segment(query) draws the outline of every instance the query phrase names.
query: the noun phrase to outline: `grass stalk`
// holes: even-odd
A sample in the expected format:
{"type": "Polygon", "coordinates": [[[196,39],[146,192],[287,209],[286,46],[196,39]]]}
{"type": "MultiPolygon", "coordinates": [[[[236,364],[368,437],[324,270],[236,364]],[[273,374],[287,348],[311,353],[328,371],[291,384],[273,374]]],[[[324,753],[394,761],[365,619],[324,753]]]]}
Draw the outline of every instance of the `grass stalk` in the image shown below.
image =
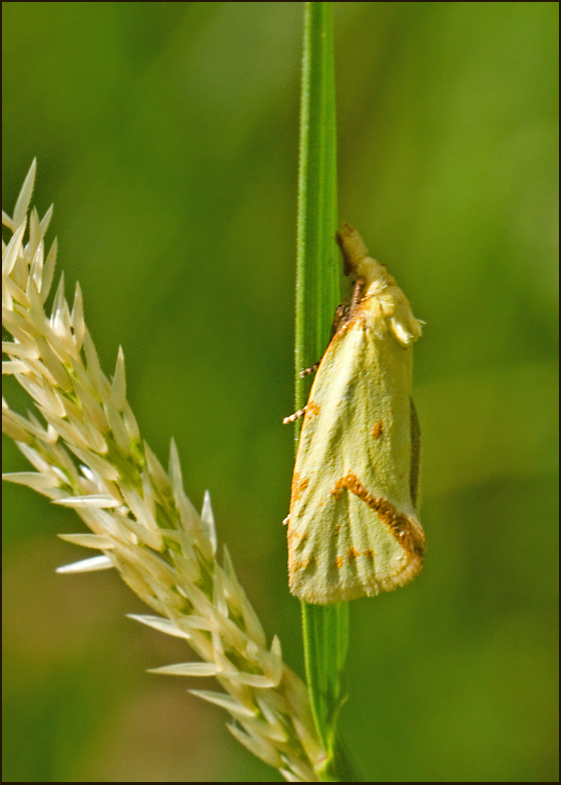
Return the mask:
{"type": "MultiPolygon", "coordinates": [[[[298,374],[301,370],[311,366],[321,357],[329,340],[334,310],[341,300],[339,263],[335,235],[338,223],[337,198],[335,80],[333,38],[333,10],[331,2],[306,2],[305,7],[304,39],[302,69],[297,251],[296,312],[295,348],[296,411],[304,406],[309,384],[298,374]]],[[[316,728],[328,755],[317,774],[321,781],[357,781],[358,777],[352,773],[338,740],[337,721],[340,709],[346,698],[344,673],[348,644],[349,615],[347,602],[324,607],[302,602],[303,633],[307,678],[316,728]]]]}

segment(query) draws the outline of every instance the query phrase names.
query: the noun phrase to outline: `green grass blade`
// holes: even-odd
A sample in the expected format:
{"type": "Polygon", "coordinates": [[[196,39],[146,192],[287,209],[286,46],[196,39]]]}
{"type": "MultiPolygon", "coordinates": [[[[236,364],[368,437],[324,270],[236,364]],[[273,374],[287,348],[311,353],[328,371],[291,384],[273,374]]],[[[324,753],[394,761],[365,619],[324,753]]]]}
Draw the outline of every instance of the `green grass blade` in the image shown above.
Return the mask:
{"type": "Polygon", "coordinates": [[[328,755],[325,765],[317,772],[321,781],[357,782],[361,779],[353,770],[337,729],[337,723],[339,712],[347,697],[345,671],[348,647],[349,611],[348,603],[341,603],[330,605],[313,605],[302,602],[303,633],[305,645],[306,667],[307,679],[317,728],[328,755]]]}
{"type": "MultiPolygon", "coordinates": [[[[305,8],[304,51],[303,55],[300,146],[296,307],[296,409],[302,409],[309,384],[299,377],[299,371],[312,365],[321,357],[329,341],[334,311],[340,300],[340,267],[335,237],[337,222],[336,124],[332,2],[307,2],[305,8]]],[[[348,605],[315,606],[302,603],[303,630],[307,676],[316,727],[327,752],[326,764],[317,773],[321,781],[359,781],[348,764],[337,734],[336,724],[339,711],[346,698],[344,673],[348,644],[348,605]]]]}
{"type": "Polygon", "coordinates": [[[332,4],[327,2],[307,2],[305,6],[305,23],[302,77],[297,256],[296,317],[296,378],[297,409],[304,404],[305,382],[298,377],[298,372],[316,362],[324,351],[329,339],[334,311],[340,300],[338,249],[334,240],[337,222],[336,131],[332,4]]]}

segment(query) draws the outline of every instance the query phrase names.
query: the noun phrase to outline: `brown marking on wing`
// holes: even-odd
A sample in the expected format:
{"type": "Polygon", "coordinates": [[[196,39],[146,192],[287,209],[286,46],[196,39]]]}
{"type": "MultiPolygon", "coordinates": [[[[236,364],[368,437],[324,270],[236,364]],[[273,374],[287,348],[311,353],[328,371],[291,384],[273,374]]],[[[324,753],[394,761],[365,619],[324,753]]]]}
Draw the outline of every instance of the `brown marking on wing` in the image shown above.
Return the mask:
{"type": "Polygon", "coordinates": [[[383,423],[384,422],[380,421],[373,426],[371,433],[374,439],[378,440],[382,435],[383,433],[383,423]]]}
{"type": "Polygon", "coordinates": [[[374,557],[375,555],[374,550],[369,548],[364,550],[362,555],[372,561],[374,561],[374,557]]]}
{"type": "Polygon", "coordinates": [[[403,513],[399,513],[391,503],[384,499],[380,498],[374,500],[377,504],[376,511],[378,515],[390,528],[396,538],[404,548],[408,552],[422,558],[425,550],[425,541],[422,532],[413,527],[410,520],[403,513]]]}
{"type": "Polygon", "coordinates": [[[411,440],[412,453],[411,458],[410,481],[410,490],[413,506],[417,509],[419,473],[420,449],[420,427],[418,418],[414,404],[412,399],[410,399],[411,440]]]}
{"type": "Polygon", "coordinates": [[[309,485],[309,478],[302,478],[295,472],[293,476],[292,484],[291,489],[291,500],[290,504],[291,508],[297,501],[309,485]]]}
{"type": "Polygon", "coordinates": [[[364,502],[369,507],[374,510],[380,519],[388,525],[393,535],[408,553],[422,559],[425,548],[425,542],[422,530],[413,524],[405,514],[401,513],[386,499],[372,496],[360,481],[353,473],[349,472],[345,477],[337,481],[330,494],[336,499],[339,499],[344,489],[348,490],[364,502]]]}

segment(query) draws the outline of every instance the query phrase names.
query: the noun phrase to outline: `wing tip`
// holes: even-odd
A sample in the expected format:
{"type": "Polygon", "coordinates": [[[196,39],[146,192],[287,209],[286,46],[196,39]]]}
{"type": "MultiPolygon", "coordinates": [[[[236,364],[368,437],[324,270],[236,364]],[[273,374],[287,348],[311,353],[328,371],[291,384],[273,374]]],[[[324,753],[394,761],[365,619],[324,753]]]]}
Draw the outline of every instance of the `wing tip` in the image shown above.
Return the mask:
{"type": "Polygon", "coordinates": [[[350,601],[364,597],[374,597],[381,593],[392,591],[407,584],[417,576],[423,567],[424,557],[420,554],[415,554],[400,571],[382,579],[374,579],[370,581],[364,581],[358,577],[354,580],[345,584],[339,583],[326,586],[323,580],[315,580],[308,575],[304,576],[293,561],[289,576],[289,584],[290,592],[300,600],[312,604],[324,605],[350,601]]]}

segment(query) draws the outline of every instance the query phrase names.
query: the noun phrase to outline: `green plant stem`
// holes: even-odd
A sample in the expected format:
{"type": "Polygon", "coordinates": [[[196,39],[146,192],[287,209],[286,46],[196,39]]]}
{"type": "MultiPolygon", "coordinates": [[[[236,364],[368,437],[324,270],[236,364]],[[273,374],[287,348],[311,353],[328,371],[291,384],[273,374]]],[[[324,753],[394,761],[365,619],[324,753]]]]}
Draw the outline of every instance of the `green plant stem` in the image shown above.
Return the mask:
{"type": "Polygon", "coordinates": [[[299,376],[299,371],[314,364],[323,353],[329,339],[334,310],[340,301],[340,283],[338,253],[334,238],[338,223],[337,204],[335,85],[334,72],[332,2],[306,2],[305,8],[304,47],[303,55],[300,134],[300,155],[298,193],[297,279],[296,290],[296,402],[299,409],[304,403],[306,384],[299,376]]]}
{"type": "MultiPolygon", "coordinates": [[[[331,2],[306,2],[305,9],[304,42],[302,74],[297,259],[295,362],[296,366],[296,409],[303,408],[309,385],[298,375],[301,370],[312,365],[321,357],[329,341],[334,311],[340,300],[340,276],[335,234],[337,223],[336,123],[333,39],[333,11],[331,2]]],[[[344,674],[348,643],[349,614],[346,602],[323,607],[302,602],[303,633],[307,678],[316,726],[327,754],[326,759],[316,772],[320,781],[360,781],[352,770],[337,732],[337,720],[340,709],[346,698],[344,674]]]]}

